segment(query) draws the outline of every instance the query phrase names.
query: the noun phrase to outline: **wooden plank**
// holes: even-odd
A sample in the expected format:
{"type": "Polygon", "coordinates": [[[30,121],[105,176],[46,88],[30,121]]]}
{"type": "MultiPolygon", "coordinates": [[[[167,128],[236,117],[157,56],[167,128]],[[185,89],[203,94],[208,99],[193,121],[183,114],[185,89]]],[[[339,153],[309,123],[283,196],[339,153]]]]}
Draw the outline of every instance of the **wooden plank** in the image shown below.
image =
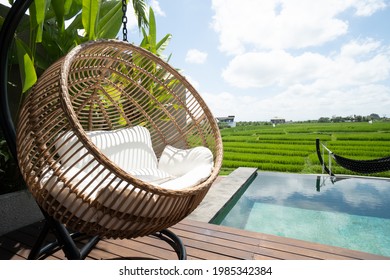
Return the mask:
{"type": "MultiPolygon", "coordinates": [[[[217,231],[204,230],[200,228],[193,228],[193,232],[189,235],[189,233],[184,233],[179,230],[187,227],[192,228],[186,225],[179,224],[175,227],[175,231],[181,236],[188,236],[192,238],[198,239],[210,244],[205,245],[205,248],[209,248],[211,243],[220,247],[222,252],[241,259],[254,259],[256,255],[262,255],[264,259],[283,259],[283,256],[275,251],[270,249],[261,247],[259,239],[253,238],[244,238],[241,236],[230,234],[225,234],[221,232],[217,231]]],[[[284,258],[288,257],[296,259],[311,259],[313,258],[303,255],[298,255],[293,253],[285,252],[284,258]]]]}
{"type": "MultiPolygon", "coordinates": [[[[221,226],[186,219],[170,229],[181,238],[186,247],[188,259],[222,260],[243,259],[256,259],[260,260],[271,259],[334,259],[390,259],[372,254],[298,240],[259,233],[252,232],[221,226]]],[[[177,259],[176,254],[169,244],[155,237],[148,236],[131,240],[119,240],[109,239],[101,240],[86,258],[91,260],[100,259],[177,259]]],[[[0,237],[0,259],[26,259],[43,223],[36,223],[0,237]]],[[[66,259],[62,251],[57,251],[46,259],[66,259]]],[[[80,241],[81,244],[86,241],[80,241]]]]}
{"type": "MultiPolygon", "coordinates": [[[[214,226],[214,230],[210,231],[210,228],[209,230],[213,237],[217,237],[220,239],[217,241],[213,241],[218,243],[219,245],[230,246],[235,248],[239,248],[246,251],[254,253],[263,253],[266,251],[272,252],[266,248],[262,248],[260,239],[256,237],[246,236],[236,234],[241,232],[237,231],[234,233],[230,233],[224,232],[225,228],[218,226],[214,226]]],[[[181,224],[176,226],[182,228],[186,227],[191,228],[195,237],[197,235],[202,236],[202,232],[204,232],[203,228],[191,226],[189,225],[181,224]]],[[[270,257],[277,258],[281,257],[274,254],[271,254],[270,257]]],[[[303,258],[298,256],[297,256],[298,259],[303,258]]]]}
{"type": "Polygon", "coordinates": [[[252,259],[252,253],[248,252],[235,248],[231,248],[219,245],[214,243],[215,239],[211,239],[211,240],[207,242],[183,237],[183,241],[188,248],[196,248],[202,250],[203,254],[201,257],[206,259],[210,259],[212,253],[216,254],[220,256],[218,259],[252,259]]]}
{"type": "MultiPolygon", "coordinates": [[[[243,244],[258,245],[259,248],[269,248],[276,252],[284,252],[290,256],[282,255],[278,257],[287,258],[294,257],[289,253],[295,253],[298,260],[300,255],[310,257],[317,259],[387,259],[389,258],[368,253],[362,252],[331,246],[294,239],[259,233],[241,230],[229,227],[215,225],[189,220],[185,220],[173,227],[181,228],[185,227],[190,228],[196,233],[201,234],[208,231],[213,231],[213,236],[217,236],[229,240],[239,240],[239,243],[243,244]]],[[[260,252],[254,250],[255,254],[260,252]]],[[[277,255],[272,255],[277,257],[277,255]]]]}
{"type": "MultiPolygon", "coordinates": [[[[240,242],[244,243],[249,242],[253,239],[258,241],[261,247],[269,248],[275,250],[284,250],[290,253],[292,252],[301,255],[307,255],[321,259],[342,259],[357,258],[359,259],[363,257],[367,258],[370,257],[378,258],[378,256],[365,253],[352,251],[347,249],[312,243],[304,241],[289,238],[281,237],[260,233],[245,231],[227,227],[220,226],[218,233],[226,237],[233,234],[235,239],[240,237],[240,242]]],[[[192,227],[196,226],[200,226],[197,222],[191,221],[192,227]]],[[[212,225],[208,224],[202,226],[208,228],[216,228],[212,225]]]]}
{"type": "MultiPolygon", "coordinates": [[[[159,247],[165,244],[159,244],[155,242],[154,238],[150,237],[143,237],[132,240],[118,240],[112,239],[106,240],[107,249],[111,251],[114,250],[120,257],[129,259],[133,258],[146,259],[173,259],[177,258],[175,253],[173,249],[169,248],[165,248],[159,247]]],[[[160,241],[160,243],[165,243],[164,241],[160,241]]]]}
{"type": "MultiPolygon", "coordinates": [[[[292,246],[285,244],[281,244],[264,241],[259,238],[255,238],[223,233],[225,232],[214,231],[213,237],[219,237],[219,239],[214,238],[213,242],[221,246],[236,248],[249,252],[257,254],[261,254],[263,257],[267,257],[278,259],[319,259],[328,258],[333,256],[333,254],[324,253],[320,252],[316,252],[306,248],[300,248],[292,246]]],[[[194,236],[198,236],[202,234],[201,231],[203,230],[199,230],[193,233],[194,236]]],[[[181,233],[178,235],[182,235],[181,233]]]]}

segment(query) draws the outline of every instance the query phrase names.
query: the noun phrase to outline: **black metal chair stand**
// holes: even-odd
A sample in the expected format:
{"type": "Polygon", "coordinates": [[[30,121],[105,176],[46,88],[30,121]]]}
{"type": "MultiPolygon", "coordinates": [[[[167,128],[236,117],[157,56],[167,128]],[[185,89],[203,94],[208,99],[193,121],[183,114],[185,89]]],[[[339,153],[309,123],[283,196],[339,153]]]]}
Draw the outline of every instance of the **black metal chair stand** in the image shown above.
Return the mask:
{"type": "MultiPolygon", "coordinates": [[[[71,233],[65,226],[54,219],[50,216],[42,209],[41,210],[45,217],[45,222],[37,239],[29,254],[28,260],[43,259],[59,250],[63,250],[64,253],[67,259],[72,260],[82,260],[86,258],[100,240],[99,236],[92,236],[94,237],[87,236],[78,232],[71,233]],[[45,243],[50,233],[54,234],[56,240],[45,245],[45,243]],[[81,247],[77,246],[77,240],[89,238],[88,242],[81,247]]],[[[185,260],[187,257],[185,246],[179,237],[171,231],[166,229],[151,235],[168,243],[175,251],[179,260],[185,260]]]]}

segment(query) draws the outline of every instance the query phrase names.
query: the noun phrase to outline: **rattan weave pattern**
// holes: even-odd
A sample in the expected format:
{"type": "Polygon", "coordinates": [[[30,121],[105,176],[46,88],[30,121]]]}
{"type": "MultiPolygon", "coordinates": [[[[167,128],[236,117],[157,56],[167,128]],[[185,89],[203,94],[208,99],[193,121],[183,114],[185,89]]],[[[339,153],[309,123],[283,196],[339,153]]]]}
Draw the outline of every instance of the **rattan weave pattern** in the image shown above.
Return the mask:
{"type": "Polygon", "coordinates": [[[217,124],[211,112],[199,94],[179,72],[161,59],[145,50],[125,42],[114,40],[100,40],[79,45],[67,55],[49,67],[42,75],[25,100],[19,118],[17,133],[17,144],[19,165],[27,185],[40,206],[51,215],[72,229],[93,235],[99,235],[103,237],[130,238],[146,235],[171,226],[184,218],[197,207],[218,175],[222,161],[222,141],[217,124]],[[120,168],[98,149],[87,135],[87,131],[109,131],[138,125],[146,127],[150,132],[155,153],[158,158],[167,144],[183,149],[198,146],[208,147],[214,155],[214,168],[210,177],[199,185],[179,190],[170,190],[159,187],[138,179],[120,168]],[[59,154],[60,144],[58,139],[70,131],[74,133],[76,142],[73,148],[81,145],[87,152],[85,158],[92,158],[85,167],[75,173],[66,162],[70,158],[77,163],[81,160],[71,148],[65,156],[59,154]],[[121,182],[121,186],[126,186],[122,192],[122,200],[137,198],[135,203],[129,205],[126,211],[111,208],[104,200],[102,189],[116,189],[118,184],[112,182],[121,182]]]}

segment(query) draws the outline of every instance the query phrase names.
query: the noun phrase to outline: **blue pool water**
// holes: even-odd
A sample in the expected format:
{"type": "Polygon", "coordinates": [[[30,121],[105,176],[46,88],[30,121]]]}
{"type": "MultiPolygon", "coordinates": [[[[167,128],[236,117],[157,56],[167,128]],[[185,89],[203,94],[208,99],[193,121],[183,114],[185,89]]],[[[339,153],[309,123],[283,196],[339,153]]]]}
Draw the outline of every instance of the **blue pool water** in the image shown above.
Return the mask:
{"type": "Polygon", "coordinates": [[[390,180],[358,178],[354,177],[338,178],[336,182],[332,182],[328,176],[307,175],[266,172],[259,172],[254,180],[244,188],[244,192],[237,197],[231,205],[227,205],[220,216],[216,217],[213,222],[228,226],[259,232],[288,237],[382,255],[390,257],[390,180]]]}

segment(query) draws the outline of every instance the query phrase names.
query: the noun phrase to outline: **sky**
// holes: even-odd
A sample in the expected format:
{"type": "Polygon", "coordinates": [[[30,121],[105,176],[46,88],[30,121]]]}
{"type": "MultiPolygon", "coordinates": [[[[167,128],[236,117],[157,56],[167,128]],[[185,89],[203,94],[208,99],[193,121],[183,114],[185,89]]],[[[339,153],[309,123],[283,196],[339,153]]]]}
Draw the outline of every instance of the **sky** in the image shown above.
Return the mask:
{"type": "MultiPolygon", "coordinates": [[[[199,92],[210,108],[215,117],[234,115],[236,121],[267,121],[276,117],[294,121],[313,120],[323,117],[360,115],[365,116],[375,113],[390,118],[390,0],[173,0],[146,0],[155,12],[159,40],[168,33],[173,35],[164,55],[171,55],[170,64],[179,69],[199,92]]],[[[128,41],[140,44],[141,38],[133,16],[128,15],[128,41]]]]}
{"type": "MultiPolygon", "coordinates": [[[[155,11],[159,39],[168,33],[172,34],[172,39],[164,54],[172,54],[170,63],[181,70],[202,96],[216,117],[234,115],[237,121],[267,121],[275,117],[296,121],[336,116],[367,115],[374,113],[390,118],[390,0],[200,0],[154,0],[148,2],[155,11]]],[[[134,28],[129,38],[138,36],[138,30],[134,28]]]]}

